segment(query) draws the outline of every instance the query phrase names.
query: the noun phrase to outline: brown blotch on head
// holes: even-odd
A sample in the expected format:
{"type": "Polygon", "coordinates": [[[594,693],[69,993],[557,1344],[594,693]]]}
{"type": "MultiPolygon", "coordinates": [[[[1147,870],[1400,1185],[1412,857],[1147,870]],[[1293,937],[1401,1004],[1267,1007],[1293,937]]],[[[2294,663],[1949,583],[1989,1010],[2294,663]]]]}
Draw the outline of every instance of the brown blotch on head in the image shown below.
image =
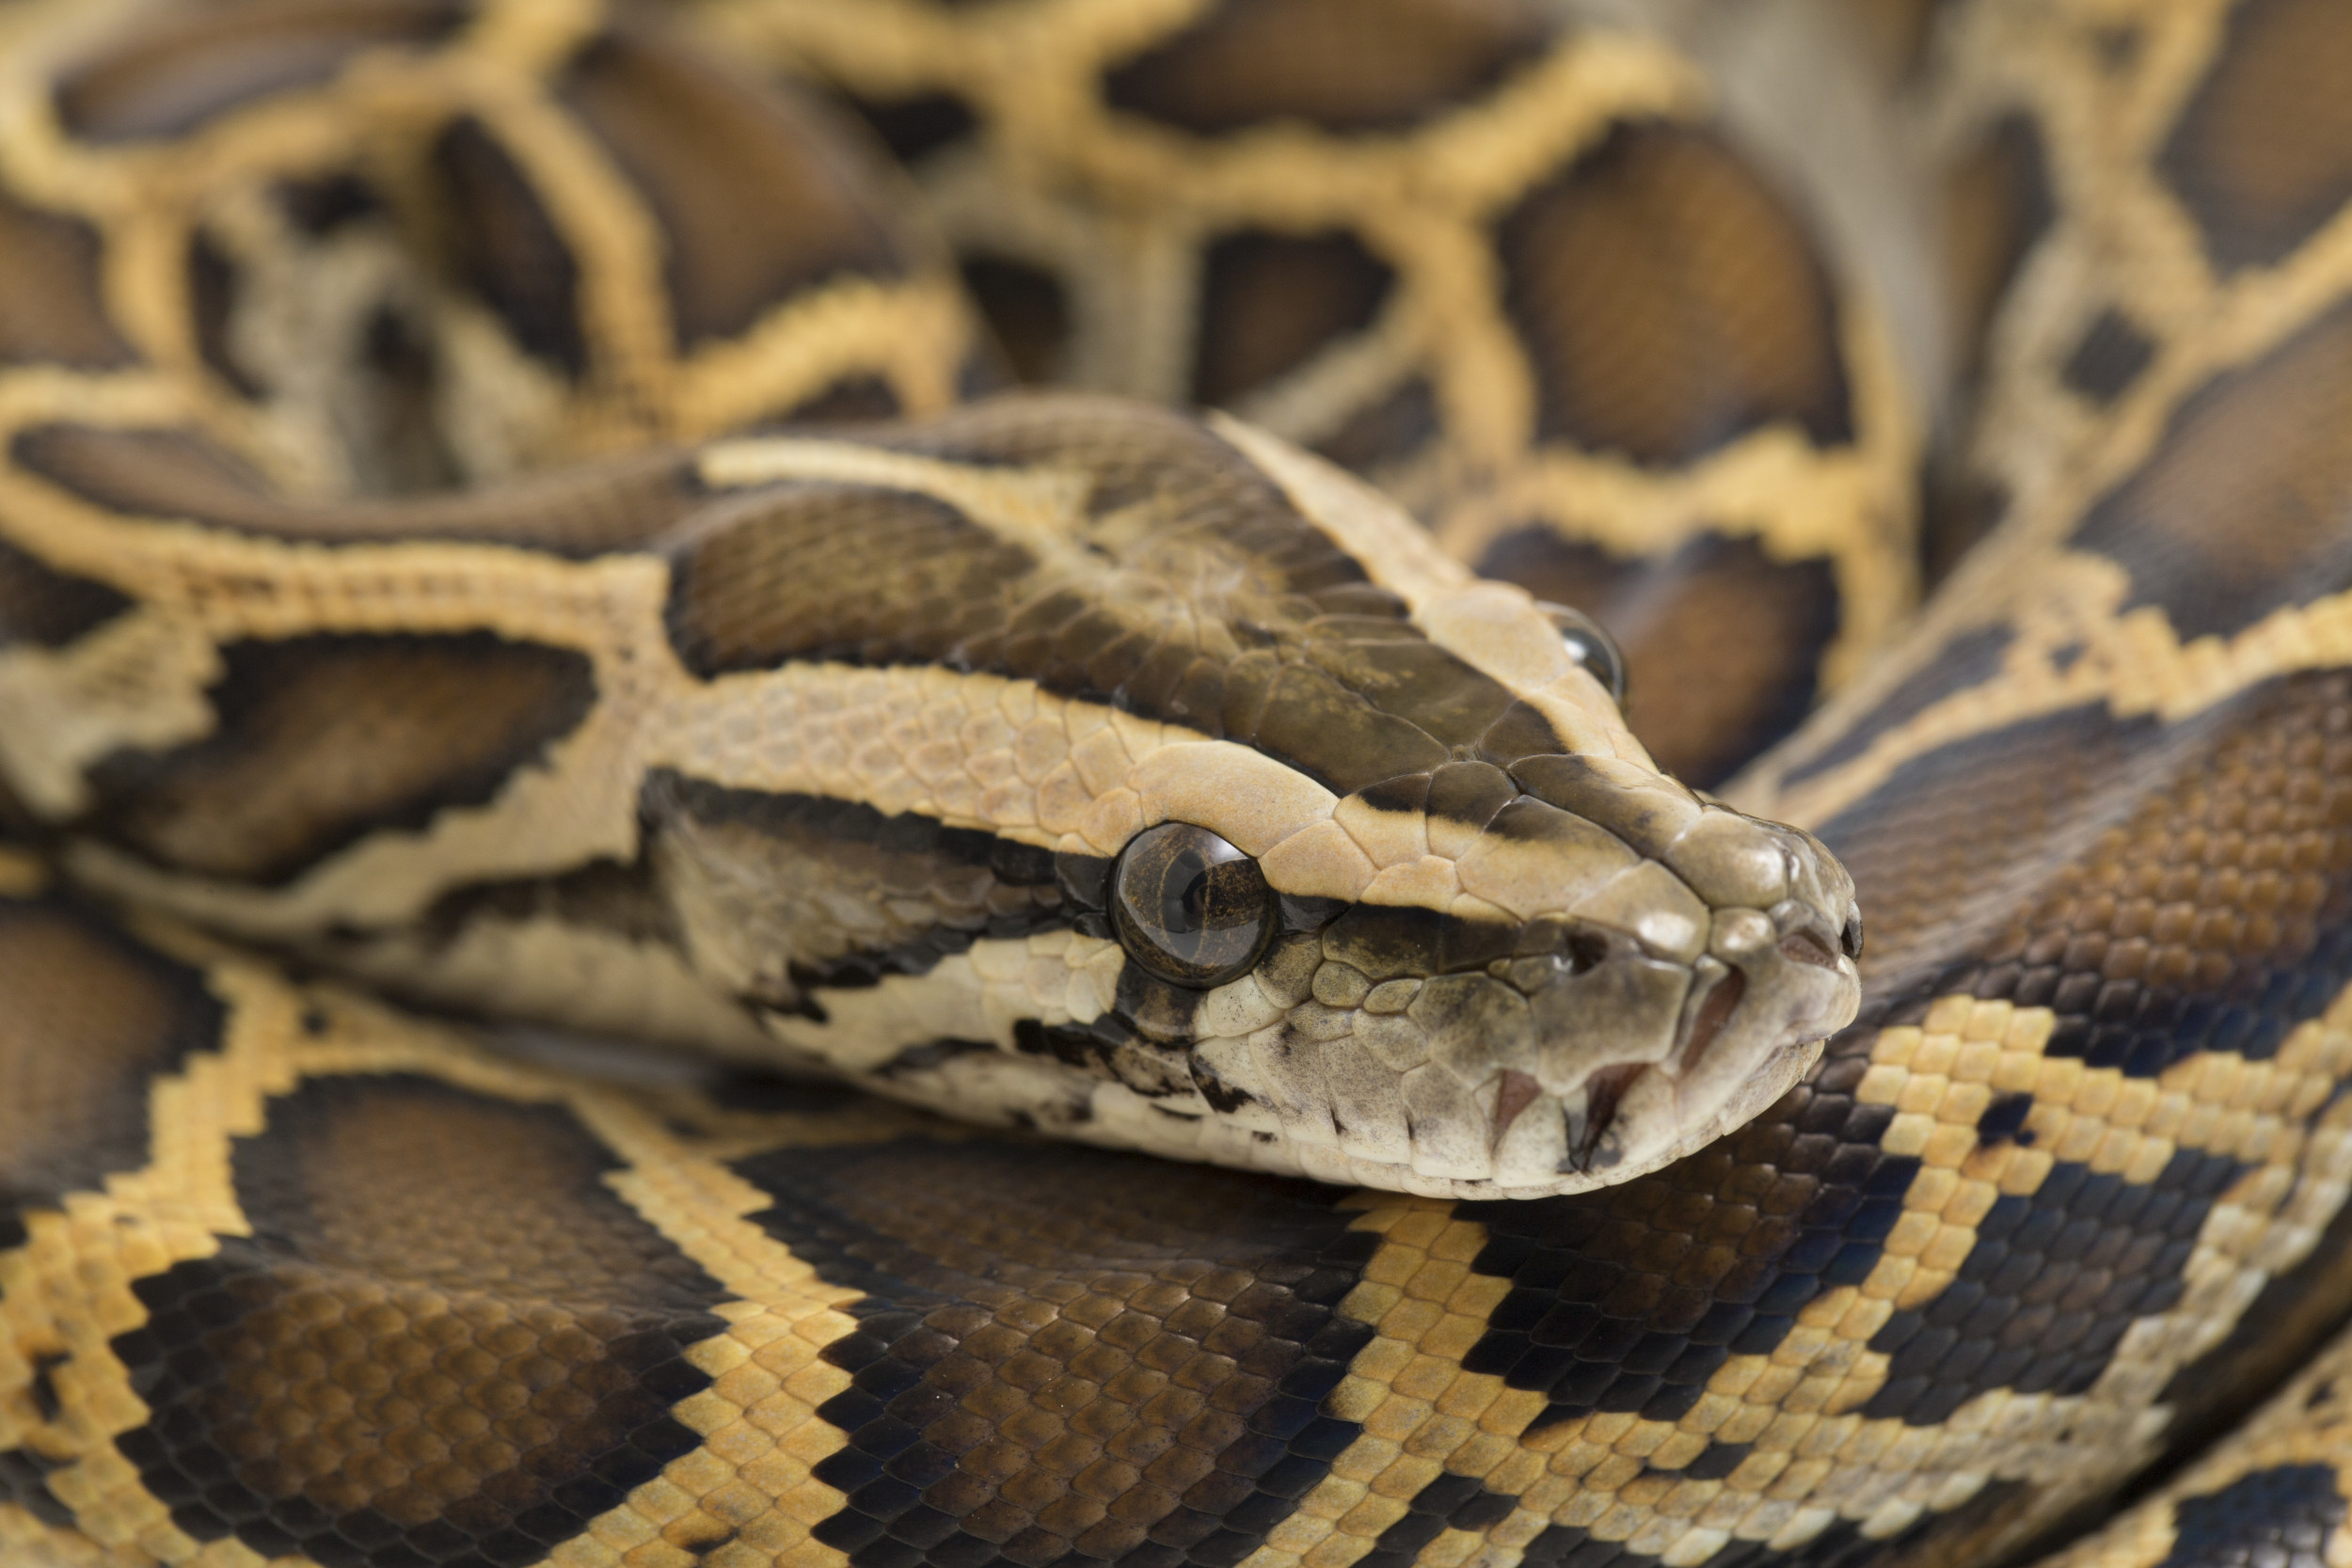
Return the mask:
{"type": "Polygon", "coordinates": [[[2209,256],[2224,272],[2278,262],[2334,215],[2352,194],[2352,100],[2342,88],[2352,72],[2352,12],[2335,0],[2246,0],[2231,11],[2222,45],[2161,152],[2158,166],[2202,232],[2209,256]]]}
{"type": "Polygon", "coordinates": [[[735,517],[700,534],[676,556],[669,622],[672,641],[690,669],[702,675],[771,667],[787,659],[829,659],[868,664],[927,662],[959,642],[999,627],[1037,563],[1028,552],[978,527],[947,504],[910,493],[858,485],[796,484],[740,502],[735,517]],[[878,560],[895,562],[887,573],[873,569],[878,560]]]}
{"type": "Polygon", "coordinates": [[[869,160],[810,102],[778,84],[754,85],[636,33],[607,35],[583,53],[564,77],[559,93],[620,165],[662,226],[665,278],[676,341],[681,349],[744,330],[771,309],[840,275],[893,277],[907,270],[914,247],[866,193],[881,182],[869,160]]]}
{"type": "Polygon", "coordinates": [[[2110,557],[2129,571],[2133,587],[2126,608],[2156,605],[2183,638],[2236,633],[2275,610],[2341,592],[2352,578],[2352,446],[2342,436],[2352,423],[2352,306],[2340,306],[2252,364],[2219,375],[2181,404],[2151,459],[2091,509],[2068,543],[2110,557]]]}
{"type": "Polygon", "coordinates": [[[143,15],[130,36],[62,75],[54,90],[60,121],[70,135],[100,142],[182,136],[232,108],[273,93],[328,83],[356,56],[374,47],[429,45],[449,36],[469,17],[468,8],[442,0],[348,0],[328,8],[288,0],[233,0],[191,9],[143,15]]]}
{"type": "Polygon", "coordinates": [[[1660,561],[1619,561],[1595,546],[1564,541],[1548,529],[1534,527],[1502,535],[1480,558],[1479,572],[1519,583],[1538,597],[1585,610],[1615,636],[1630,671],[1626,720],[1664,770],[1701,789],[1718,784],[1802,720],[1817,694],[1820,660],[1839,630],[1839,602],[1831,566],[1820,559],[1776,562],[1753,540],[1703,534],[1660,561]]]}
{"type": "Polygon", "coordinates": [[[138,1168],[147,1161],[151,1080],[177,1069],[189,1053],[217,1046],[223,1012],[195,973],[134,942],[63,901],[0,902],[0,1232],[9,1227],[11,1206],[97,1186],[106,1174],[138,1168]]]}
{"type": "Polygon", "coordinates": [[[863,486],[792,482],[743,494],[728,515],[680,547],[669,623],[673,644],[698,673],[769,667],[787,657],[878,664],[945,661],[961,670],[1035,680],[1049,690],[1253,744],[1342,792],[1469,756],[1503,764],[1560,744],[1532,707],[1414,629],[1403,600],[1378,586],[1254,466],[1196,421],[1167,411],[1094,400],[1014,396],[899,430],[861,432],[873,444],[973,465],[1037,467],[1084,476],[1089,487],[1057,548],[1037,551],[929,497],[863,486]]]}
{"type": "Polygon", "coordinates": [[[95,231],[79,219],[27,208],[0,196],[0,276],[8,281],[0,293],[0,364],[55,363],[86,370],[118,369],[131,364],[135,356],[109,318],[98,290],[99,241],[95,231]]]}
{"type": "Polygon", "coordinates": [[[1299,236],[1249,231],[1226,235],[1210,245],[1203,259],[1192,389],[1193,401],[1209,406],[1229,404],[1301,366],[1320,349],[1371,324],[1393,284],[1394,273],[1350,233],[1336,232],[1299,236]]]}
{"type": "Polygon", "coordinates": [[[160,863],[209,876],[274,884],[288,881],[327,855],[378,831],[417,831],[442,809],[484,804],[586,717],[596,691],[585,655],[475,633],[453,636],[328,636],[232,643],[223,650],[223,674],[207,692],[218,721],[212,736],[168,752],[114,753],[89,772],[96,806],[82,828],[160,863]]]}
{"type": "Polygon", "coordinates": [[[118,590],[95,580],[59,572],[34,557],[0,542],[0,649],[19,642],[52,648],[65,647],[130,609],[133,602],[118,590]]]}
{"type": "Polygon", "coordinates": [[[267,1131],[234,1142],[231,1171],[252,1237],[225,1238],[220,1253],[135,1283],[150,1321],[114,1342],[155,1416],[121,1445],[183,1529],[205,1542],[232,1535],[261,1553],[347,1560],[346,1542],[409,1560],[512,1561],[567,1541],[698,1442],[670,1410],[709,1382],[682,1354],[724,1327],[709,1311],[725,1291],[614,1195],[606,1179],[620,1164],[562,1108],[491,1101],[430,1081],[394,1078],[313,1081],[270,1107],[267,1131]]]}
{"type": "Polygon", "coordinates": [[[1974,149],[1957,160],[1945,179],[1943,220],[1947,274],[1951,293],[1955,335],[1964,356],[1963,372],[1973,375],[1981,362],[1987,327],[1997,304],[2026,254],[2054,221],[2055,212],[2045,154],[2037,126],[2022,116],[2009,116],[1988,129],[1974,149]]]}
{"type": "Polygon", "coordinates": [[[398,499],[293,500],[275,495],[248,465],[203,437],[187,432],[53,424],[29,427],[15,436],[10,452],[21,467],[109,510],[147,516],[190,518],[215,528],[272,537],[339,543],[434,538],[511,545],[573,557],[645,545],[710,502],[675,450],[655,449],[593,461],[477,489],[398,499]]]}
{"type": "Polygon", "coordinates": [[[1748,165],[1709,131],[1641,122],[1618,127],[1596,150],[1522,200],[1498,226],[1507,309],[1522,329],[1539,390],[1539,435],[1661,466],[1687,461],[1760,425],[1788,420],[1819,446],[1851,440],[1851,409],[1829,278],[1801,222],[1748,165]]]}
{"type": "Polygon", "coordinates": [[[1220,135],[1292,119],[1337,134],[1403,129],[1463,104],[1541,55],[1552,37],[1552,23],[1540,5],[1522,0],[1222,0],[1198,24],[1107,74],[1104,97],[1112,107],[1203,135],[1220,135]]]}
{"type": "Polygon", "coordinates": [[[478,120],[459,119],[438,137],[430,163],[442,212],[437,230],[453,271],[505,326],[518,347],[576,381],[587,372],[592,353],[580,319],[580,268],[571,247],[533,189],[525,171],[478,120]]]}
{"type": "Polygon", "coordinates": [[[900,1524],[909,1531],[952,1520],[937,1560],[1113,1561],[1159,1544],[1181,1551],[1229,1529],[1259,1535],[1284,1517],[1357,1431],[1320,1408],[1372,1330],[1335,1313],[1377,1242],[1333,1204],[1340,1190],[1073,1148],[909,1141],[871,1148],[778,1151],[740,1162],[736,1170],[774,1201],[750,1217],[829,1281],[861,1291],[861,1328],[823,1353],[854,1380],[818,1413],[849,1434],[849,1445],[813,1472],[848,1495],[848,1507],[814,1528],[818,1541],[850,1553],[900,1524]]]}

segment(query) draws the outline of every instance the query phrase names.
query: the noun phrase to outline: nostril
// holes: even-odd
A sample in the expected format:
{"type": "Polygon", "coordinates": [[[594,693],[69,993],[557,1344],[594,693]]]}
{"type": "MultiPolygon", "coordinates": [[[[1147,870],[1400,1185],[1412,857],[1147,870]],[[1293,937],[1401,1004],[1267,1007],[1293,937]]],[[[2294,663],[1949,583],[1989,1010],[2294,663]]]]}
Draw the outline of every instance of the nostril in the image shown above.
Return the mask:
{"type": "Polygon", "coordinates": [[[1840,933],[1840,944],[1846,958],[1858,960],[1864,951],[1864,928],[1861,915],[1858,909],[1851,912],[1840,933]]]}
{"type": "Polygon", "coordinates": [[[1783,955],[1792,961],[1835,970],[1837,966],[1837,959],[1821,939],[1810,930],[1795,932],[1783,939],[1779,945],[1783,955]]]}
{"type": "Polygon", "coordinates": [[[1565,945],[1570,974],[1580,974],[1597,968],[1608,958],[1610,948],[1606,939],[1590,932],[1580,932],[1570,936],[1565,945]]]}

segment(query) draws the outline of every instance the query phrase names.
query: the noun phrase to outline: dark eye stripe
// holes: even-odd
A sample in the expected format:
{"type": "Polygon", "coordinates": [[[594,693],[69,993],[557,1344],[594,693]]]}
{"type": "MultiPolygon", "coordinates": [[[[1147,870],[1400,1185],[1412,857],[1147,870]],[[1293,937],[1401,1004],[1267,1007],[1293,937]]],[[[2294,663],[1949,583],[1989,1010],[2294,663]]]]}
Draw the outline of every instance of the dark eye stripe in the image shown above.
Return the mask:
{"type": "Polygon", "coordinates": [[[763,975],[762,1004],[796,1006],[812,991],[869,987],[887,974],[927,974],[939,960],[981,940],[1018,938],[1068,927],[1106,935],[1106,923],[1075,889],[1100,888],[1107,861],[1050,851],[917,814],[885,814],[864,802],[803,794],[733,789],[663,769],[650,775],[639,800],[646,844],[635,863],[602,862],[560,876],[472,883],[443,895],[423,920],[444,952],[478,921],[521,923],[539,918],[685,951],[697,940],[680,905],[706,910],[714,899],[743,898],[729,908],[738,920],[787,940],[776,954],[787,967],[763,975]],[[759,896],[746,895],[745,867],[758,871],[759,896]],[[850,924],[837,918],[848,909],[862,911],[850,924]]]}

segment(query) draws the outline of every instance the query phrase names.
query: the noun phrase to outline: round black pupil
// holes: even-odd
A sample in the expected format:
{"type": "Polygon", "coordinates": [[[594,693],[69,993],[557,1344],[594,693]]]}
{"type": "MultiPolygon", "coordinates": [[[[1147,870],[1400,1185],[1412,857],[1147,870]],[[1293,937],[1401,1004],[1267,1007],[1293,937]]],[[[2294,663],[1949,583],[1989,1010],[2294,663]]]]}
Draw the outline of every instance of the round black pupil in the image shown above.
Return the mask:
{"type": "Polygon", "coordinates": [[[1197,851],[1187,849],[1171,858],[1163,885],[1161,908],[1162,924],[1173,934],[1189,935],[1240,923],[1248,913],[1232,907],[1235,900],[1217,897],[1223,863],[1210,861],[1197,851]]]}

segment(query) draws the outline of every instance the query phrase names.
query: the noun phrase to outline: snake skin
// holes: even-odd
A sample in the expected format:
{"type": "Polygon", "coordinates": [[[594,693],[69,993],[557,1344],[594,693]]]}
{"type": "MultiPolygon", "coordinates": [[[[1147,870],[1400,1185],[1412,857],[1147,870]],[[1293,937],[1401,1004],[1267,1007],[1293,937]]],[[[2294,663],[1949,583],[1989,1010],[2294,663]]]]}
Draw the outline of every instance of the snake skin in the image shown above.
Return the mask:
{"type": "Polygon", "coordinates": [[[637,18],[587,7],[253,4],[171,12],[92,53],[21,56],[11,173],[27,209],[18,250],[58,302],[14,347],[73,392],[27,392],[8,415],[0,582],[27,647],[0,714],[0,763],[82,879],[451,1006],[692,1045],[789,1070],[827,1069],[954,1114],[1191,1159],[1464,1197],[1564,1192],[1657,1166],[1712,1139],[1791,1084],[1857,1004],[1860,928],[1846,874],[1804,834],[1736,815],[1657,770],[1617,709],[1602,636],[1573,612],[1472,577],[1378,494],[1253,428],[1105,399],[1032,394],[883,424],[839,418],[868,394],[912,414],[977,370],[938,244],[887,209],[885,170],[803,95],[762,90],[637,18]],[[84,363],[40,335],[80,311],[110,332],[99,282],[155,308],[108,362],[84,363]],[[1233,880],[1206,906],[1184,904],[1201,854],[1233,880]],[[783,215],[736,223],[743,188],[773,192],[783,215]],[[664,441],[781,420],[795,429],[679,446],[664,441]],[[92,247],[80,268],[47,242],[70,231],[92,247]],[[479,484],[413,493],[443,467],[479,484]],[[437,221],[450,275],[425,269],[437,221]]]}
{"type": "MultiPolygon", "coordinates": [[[[2202,1447],[2204,1455],[2058,1559],[2070,1568],[2340,1563],[2348,1449],[2328,1336],[2352,1299],[2352,554],[2335,399],[2352,375],[2352,121],[2340,113],[2352,24],[2330,0],[1982,0],[1946,8],[1919,72],[1920,135],[1948,159],[1961,308],[1985,312],[1973,426],[1948,460],[1953,494],[1995,497],[1998,518],[1906,635],[1728,790],[1739,805],[1812,832],[1851,872],[1870,922],[1860,1014],[1790,1091],[1706,1149],[1620,1185],[1534,1200],[1465,1200],[1327,1186],[974,1130],[818,1086],[673,1082],[636,1063],[597,1078],[521,1058],[149,914],[123,915],[27,855],[0,858],[0,1553],[33,1563],[751,1564],[1574,1564],[1576,1568],[1994,1563],[2090,1519],[2134,1478],[2202,1447]]],[[[627,446],[673,409],[622,378],[554,385],[515,341],[564,356],[565,325],[512,299],[497,335],[432,337],[522,413],[469,427],[484,469],[627,446]]],[[[1076,58],[1143,55],[1110,109],[1188,124],[1206,184],[1246,164],[1215,142],[1252,118],[1251,47],[1183,34],[1190,8],[1045,7],[1076,58]],[[1188,57],[1231,97],[1184,98],[1188,57]]],[[[269,424],[356,393],[378,484],[453,462],[450,424],[366,381],[287,391],[257,325],[247,389],[215,395],[214,438],[266,452],[269,424]]],[[[876,64],[905,104],[951,78],[1009,127],[1024,97],[977,7],[877,6],[876,64]]],[[[103,633],[131,596],[0,558],[9,679],[67,665],[103,705],[103,633]]],[[[260,504],[199,463],[19,436],[10,461],[117,508],[159,472],[205,526],[260,504]]],[[[328,541],[296,490],[244,527],[333,555],[420,527],[459,539],[516,516],[460,499],[328,508],[361,538],[328,541]]],[[[107,284],[16,321],[40,370],[0,388],[51,414],[77,384],[52,369],[119,355],[107,284]]],[[[83,133],[188,135],[135,88],[185,50],[167,36],[145,65],[82,91],[83,133]]],[[[635,363],[706,393],[713,430],[823,390],[671,364],[667,346],[635,363]]],[[[202,289],[290,252],[268,214],[219,217],[216,262],[147,261],[202,289]]],[[[312,657],[326,677],[252,723],[315,727],[383,687],[383,665],[312,657]]],[[[456,916],[631,908],[610,879],[479,893],[456,916]]],[[[478,641],[453,649],[445,687],[510,657],[482,695],[563,691],[563,672],[478,641]]],[[[874,105],[892,97],[822,55],[851,36],[779,4],[775,35],[874,105]]],[[[87,277],[87,236],[20,212],[15,251],[87,277]]],[[[578,530],[628,531],[633,512],[546,478],[532,493],[578,530]]],[[[176,852],[258,859],[286,822],[265,808],[176,852]]],[[[660,488],[617,456],[592,495],[659,510],[660,488]]],[[[503,258],[565,256],[519,223],[465,242],[503,258]]],[[[0,819],[36,837],[50,816],[19,769],[0,819]]],[[[92,856],[62,862],[96,887],[169,899],[92,856]]],[[[500,181],[497,147],[451,155],[461,180],[500,181]]],[[[228,757],[199,780],[230,806],[250,789],[228,757]]],[[[183,346],[225,381],[227,330],[183,346]]],[[[755,34],[723,7],[708,25],[751,56],[755,34]]],[[[485,760],[517,720],[478,711],[485,760]]],[[[1032,130],[989,143],[1025,171],[1032,130]]]]}

